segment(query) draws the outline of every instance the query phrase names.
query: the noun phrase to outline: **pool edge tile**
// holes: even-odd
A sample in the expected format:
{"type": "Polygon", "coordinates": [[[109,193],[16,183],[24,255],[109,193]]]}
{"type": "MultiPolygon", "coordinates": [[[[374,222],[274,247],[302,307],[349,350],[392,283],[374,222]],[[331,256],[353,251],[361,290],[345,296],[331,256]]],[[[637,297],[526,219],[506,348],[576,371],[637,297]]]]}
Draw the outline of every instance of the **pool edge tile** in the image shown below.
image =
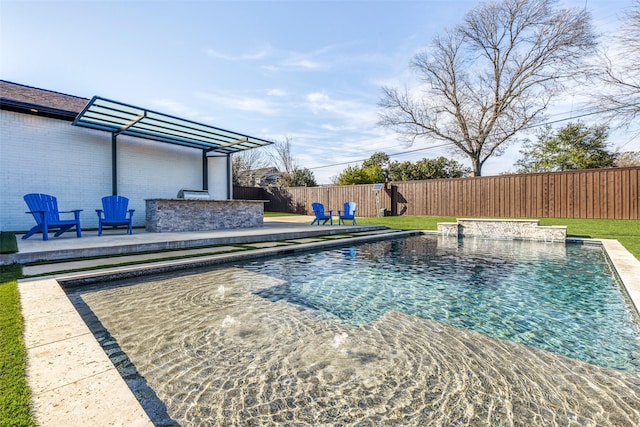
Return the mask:
{"type": "Polygon", "coordinates": [[[599,239],[609,259],[613,265],[617,273],[623,284],[625,290],[636,310],[636,314],[640,319],[640,261],[635,258],[618,240],[610,239],[599,239]]]}

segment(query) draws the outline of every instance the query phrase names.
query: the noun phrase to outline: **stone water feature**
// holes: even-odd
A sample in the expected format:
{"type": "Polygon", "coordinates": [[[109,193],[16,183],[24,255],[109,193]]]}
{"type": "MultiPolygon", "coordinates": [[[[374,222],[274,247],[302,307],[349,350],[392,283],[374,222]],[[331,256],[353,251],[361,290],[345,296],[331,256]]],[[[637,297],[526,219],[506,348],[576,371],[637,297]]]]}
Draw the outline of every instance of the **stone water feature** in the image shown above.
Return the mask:
{"type": "Polygon", "coordinates": [[[438,233],[445,236],[458,237],[474,237],[491,239],[512,240],[532,240],[550,242],[566,242],[567,231],[567,226],[539,226],[540,221],[532,219],[458,219],[454,222],[438,223],[437,227],[438,233]]]}

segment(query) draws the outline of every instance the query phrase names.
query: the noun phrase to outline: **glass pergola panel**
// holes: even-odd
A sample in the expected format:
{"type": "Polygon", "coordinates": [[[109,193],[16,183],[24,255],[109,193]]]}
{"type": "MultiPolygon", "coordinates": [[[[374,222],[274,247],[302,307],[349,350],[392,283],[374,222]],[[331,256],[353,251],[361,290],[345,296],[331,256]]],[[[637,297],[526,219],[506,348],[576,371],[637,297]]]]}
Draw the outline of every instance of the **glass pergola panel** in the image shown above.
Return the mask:
{"type": "Polygon", "coordinates": [[[141,108],[95,96],[91,100],[74,120],[73,125],[109,132],[116,135],[128,135],[168,143],[227,154],[272,144],[272,142],[242,134],[141,108]]]}

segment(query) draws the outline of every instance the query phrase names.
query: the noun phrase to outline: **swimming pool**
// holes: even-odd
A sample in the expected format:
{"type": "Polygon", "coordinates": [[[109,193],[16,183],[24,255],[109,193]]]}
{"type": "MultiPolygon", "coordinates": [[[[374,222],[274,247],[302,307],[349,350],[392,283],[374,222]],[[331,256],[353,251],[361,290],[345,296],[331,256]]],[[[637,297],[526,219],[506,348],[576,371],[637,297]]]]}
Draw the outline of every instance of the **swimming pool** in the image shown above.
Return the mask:
{"type": "Polygon", "coordinates": [[[282,279],[285,283],[255,293],[272,301],[284,300],[302,307],[314,310],[355,326],[367,323],[387,312],[393,310],[510,340],[603,366],[640,373],[640,335],[628,304],[600,246],[571,245],[524,241],[504,241],[481,239],[449,240],[423,236],[297,256],[284,263],[279,260],[257,261],[241,267],[282,279]]]}
{"type": "Polygon", "coordinates": [[[288,423],[313,425],[331,423],[371,425],[490,424],[565,425],[570,422],[595,425],[637,425],[640,419],[637,327],[599,247],[525,242],[447,239],[423,236],[243,263],[179,276],[169,275],[127,281],[70,291],[71,298],[85,315],[94,316],[90,326],[145,407],[157,424],[222,425],[288,423]],[[583,336],[599,341],[601,345],[586,345],[583,336]],[[553,345],[565,350],[545,351],[553,345]],[[576,265],[575,257],[587,262],[576,265]]]}

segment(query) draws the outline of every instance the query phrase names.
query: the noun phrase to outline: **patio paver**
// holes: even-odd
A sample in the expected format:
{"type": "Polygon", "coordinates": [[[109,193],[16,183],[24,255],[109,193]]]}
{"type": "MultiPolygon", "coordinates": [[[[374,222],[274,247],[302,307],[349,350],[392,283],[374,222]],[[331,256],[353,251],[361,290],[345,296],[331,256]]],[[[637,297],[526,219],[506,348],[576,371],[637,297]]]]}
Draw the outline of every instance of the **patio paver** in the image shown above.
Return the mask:
{"type": "Polygon", "coordinates": [[[47,279],[33,282],[20,282],[18,286],[20,294],[24,319],[24,335],[27,352],[27,378],[32,394],[32,410],[36,423],[41,426],[99,426],[103,425],[124,426],[154,426],[149,418],[67,297],[56,280],[47,279]]]}

